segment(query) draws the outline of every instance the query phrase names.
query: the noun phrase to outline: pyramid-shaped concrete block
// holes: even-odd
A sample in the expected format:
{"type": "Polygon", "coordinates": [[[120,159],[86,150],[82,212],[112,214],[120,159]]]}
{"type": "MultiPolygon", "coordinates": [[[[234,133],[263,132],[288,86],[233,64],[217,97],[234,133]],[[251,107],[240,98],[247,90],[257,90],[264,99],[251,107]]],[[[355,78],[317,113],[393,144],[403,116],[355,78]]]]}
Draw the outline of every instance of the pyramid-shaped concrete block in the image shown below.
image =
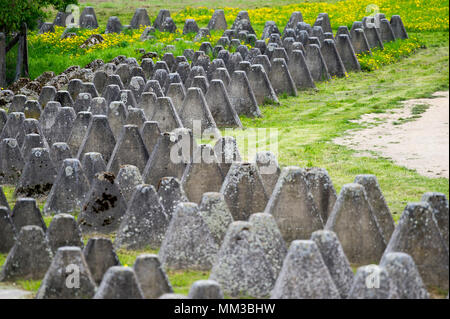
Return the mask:
{"type": "Polygon", "coordinates": [[[90,123],[87,131],[78,151],[77,158],[83,158],[84,154],[88,152],[97,152],[101,153],[103,158],[105,162],[109,162],[110,159],[116,144],[116,140],[109,124],[107,116],[102,115],[94,115],[90,123]]]}
{"type": "Polygon", "coordinates": [[[39,103],[38,101],[32,100],[28,100],[25,104],[24,109],[24,113],[26,118],[30,118],[39,119],[40,116],[42,112],[42,108],[39,103]]]}
{"type": "Polygon", "coordinates": [[[115,74],[119,76],[124,86],[124,87],[128,87],[131,77],[130,66],[124,63],[118,65],[116,70],[115,73],[115,74]]]}
{"type": "Polygon", "coordinates": [[[200,88],[203,94],[205,95],[209,88],[209,83],[207,78],[202,76],[195,76],[191,84],[191,88],[195,87],[200,88]]]}
{"type": "Polygon", "coordinates": [[[112,243],[110,239],[106,238],[96,237],[91,237],[88,241],[83,251],[83,254],[88,265],[91,273],[96,284],[100,284],[106,271],[111,267],[120,265],[119,259],[115,251],[112,243]]]}
{"type": "Polygon", "coordinates": [[[273,215],[283,236],[284,240],[288,243],[297,239],[309,239],[313,232],[323,228],[323,221],[319,211],[314,202],[312,195],[309,190],[305,170],[301,168],[292,166],[283,168],[269,200],[265,208],[265,212],[273,215]]]}
{"type": "MultiPolygon", "coordinates": [[[[35,119],[26,118],[23,122],[20,129],[19,133],[16,137],[17,142],[18,142],[20,147],[23,147],[23,143],[27,134],[38,134],[43,135],[43,133],[41,129],[40,130],[40,125],[38,121],[35,119]]],[[[45,147],[48,148],[48,144],[46,143],[45,147]]],[[[24,159],[26,160],[25,156],[24,159]]]]}
{"type": "Polygon", "coordinates": [[[80,16],[79,20],[79,24],[81,28],[85,28],[94,29],[98,28],[98,24],[96,15],[93,7],[88,6],[84,8],[80,16]]]}
{"type": "Polygon", "coordinates": [[[328,218],[332,211],[334,207],[337,197],[336,191],[333,185],[333,183],[326,169],[322,168],[310,168],[306,170],[306,178],[308,182],[309,186],[309,191],[311,192],[314,201],[322,217],[324,224],[327,222],[328,218]]]}
{"type": "Polygon", "coordinates": [[[87,111],[91,112],[93,116],[94,115],[107,115],[108,113],[108,106],[105,98],[101,97],[95,97],[97,98],[93,98],[90,106],[87,111]]]}
{"type": "MultiPolygon", "coordinates": [[[[83,81],[79,79],[71,79],[68,84],[67,89],[67,91],[62,91],[62,93],[57,92],[58,100],[58,101],[65,100],[70,101],[67,96],[69,95],[71,97],[72,101],[76,99],[81,91],[83,85],[83,81]]],[[[62,105],[65,102],[61,102],[62,105]]],[[[55,97],[56,99],[56,94],[55,97]]]]}
{"type": "Polygon", "coordinates": [[[7,184],[13,185],[17,183],[20,178],[24,165],[24,161],[21,154],[19,146],[15,138],[4,138],[0,143],[0,184],[4,185],[7,184]]]}
{"type": "Polygon", "coordinates": [[[149,299],[154,299],[159,297],[165,294],[173,293],[173,289],[166,274],[162,268],[161,264],[157,255],[149,254],[138,255],[133,267],[137,277],[138,281],[143,293],[144,298],[149,299]]]}
{"type": "MultiPolygon", "coordinates": [[[[8,253],[13,246],[14,246],[17,234],[16,229],[12,220],[10,216],[9,207],[3,206],[0,203],[0,253],[8,253]]],[[[0,191],[0,197],[1,195],[1,189],[0,191]]]]}
{"type": "Polygon", "coordinates": [[[57,171],[58,172],[64,160],[73,157],[70,149],[67,143],[59,142],[55,143],[54,143],[50,149],[50,156],[53,163],[57,171]]]}
{"type": "Polygon", "coordinates": [[[117,176],[117,182],[119,186],[121,192],[125,199],[127,203],[130,201],[133,194],[137,186],[144,183],[141,175],[139,170],[136,166],[130,165],[121,165],[120,169],[117,176]]]}
{"type": "Polygon", "coordinates": [[[324,262],[340,294],[343,299],[347,298],[347,297],[352,285],[354,277],[353,271],[341,245],[335,233],[327,230],[318,230],[312,234],[311,239],[317,246],[322,256],[324,262]]]}
{"type": "Polygon", "coordinates": [[[154,22],[153,26],[157,29],[161,31],[162,31],[162,26],[164,22],[167,18],[170,18],[170,14],[169,10],[163,9],[161,10],[160,10],[154,22]]]}
{"type": "Polygon", "coordinates": [[[392,16],[391,17],[390,24],[393,32],[396,39],[407,39],[409,38],[406,30],[402,21],[401,17],[398,15],[394,15],[392,16]]]}
{"type": "Polygon", "coordinates": [[[167,97],[171,99],[177,113],[180,113],[186,94],[186,92],[183,84],[181,83],[171,83],[167,92],[167,97]]]}
{"type": "Polygon", "coordinates": [[[215,153],[219,161],[223,175],[226,176],[233,162],[240,162],[241,158],[237,144],[236,139],[230,136],[226,136],[218,139],[214,147],[215,153]]]}
{"type": "Polygon", "coordinates": [[[117,142],[107,167],[107,170],[117,175],[121,165],[129,164],[138,167],[141,173],[144,169],[149,157],[149,154],[140,134],[138,126],[134,125],[124,125],[122,131],[122,132],[117,142]]]}
{"type": "Polygon", "coordinates": [[[330,76],[345,77],[346,71],[345,67],[337,50],[334,40],[329,39],[325,39],[321,48],[321,52],[323,56],[329,72],[330,76]]]}
{"type": "Polygon", "coordinates": [[[325,229],[335,232],[339,239],[343,247],[345,253],[351,263],[360,265],[374,263],[378,263],[386,247],[386,243],[383,234],[375,216],[375,214],[363,186],[359,184],[345,184],[342,188],[332,212],[328,218],[325,229]]]}
{"type": "Polygon", "coordinates": [[[253,230],[256,236],[259,240],[265,252],[266,257],[272,266],[273,272],[277,278],[287,253],[287,247],[285,242],[273,216],[266,213],[256,213],[250,216],[249,221],[253,226],[253,230]]]}
{"type": "Polygon", "coordinates": [[[150,26],[151,24],[150,19],[148,15],[147,10],[143,8],[137,8],[130,23],[130,27],[134,29],[137,29],[142,26],[150,26]]]}
{"type": "Polygon", "coordinates": [[[449,204],[445,194],[441,193],[429,192],[423,195],[421,200],[429,204],[433,210],[433,215],[437,223],[438,227],[445,242],[448,247],[449,239],[449,204]]]}
{"type": "Polygon", "coordinates": [[[70,92],[62,90],[61,90],[57,92],[55,96],[55,101],[56,101],[60,103],[62,107],[73,107],[73,105],[74,103],[71,95],[70,92]]]}
{"type": "Polygon", "coordinates": [[[262,105],[266,103],[271,103],[278,104],[279,102],[278,98],[270,81],[269,77],[264,68],[261,64],[255,64],[251,65],[250,69],[247,73],[248,80],[251,87],[255,96],[258,105],[262,105]]]}
{"type": "Polygon", "coordinates": [[[380,29],[374,26],[376,25],[374,25],[370,27],[364,27],[364,32],[366,36],[370,49],[377,48],[384,49],[384,47],[379,30],[380,29]]]}
{"type": "Polygon", "coordinates": [[[224,196],[227,204],[235,220],[248,220],[251,214],[263,211],[267,205],[268,197],[265,191],[262,180],[256,165],[252,163],[233,163],[230,168],[226,176],[220,191],[224,196]]]}
{"type": "Polygon", "coordinates": [[[148,120],[157,122],[162,132],[169,132],[177,128],[183,127],[183,120],[176,110],[172,102],[171,98],[167,97],[159,97],[156,104],[154,109],[150,116],[147,116],[148,120]]]}
{"type": "Polygon", "coordinates": [[[332,32],[331,24],[330,23],[330,19],[328,15],[328,13],[320,13],[317,18],[314,24],[314,26],[319,26],[322,28],[323,32],[332,32]]]}
{"type": "Polygon", "coordinates": [[[158,195],[163,206],[166,214],[170,221],[175,210],[179,203],[188,202],[188,199],[184,191],[183,187],[181,183],[177,178],[173,177],[163,177],[160,181],[158,187],[158,195]]]}
{"type": "Polygon", "coordinates": [[[119,138],[122,131],[123,126],[127,124],[127,121],[128,111],[126,108],[124,103],[119,101],[114,101],[109,104],[108,120],[109,124],[116,140],[119,138]]]}
{"type": "Polygon", "coordinates": [[[145,92],[141,95],[141,99],[139,103],[139,107],[143,110],[145,115],[147,119],[151,119],[153,116],[155,112],[159,107],[158,101],[158,97],[155,93],[151,91],[152,92],[145,92]]]}
{"type": "Polygon", "coordinates": [[[89,125],[92,119],[92,114],[89,112],[79,112],[76,117],[73,123],[72,130],[71,128],[70,134],[67,140],[67,143],[73,155],[77,154],[79,149],[88,130],[89,125]]]}
{"type": "Polygon", "coordinates": [[[219,10],[215,10],[208,24],[207,28],[210,30],[226,30],[228,26],[225,17],[224,11],[217,9],[219,10]]]}
{"type": "MultiPolygon", "coordinates": [[[[94,72],[93,84],[94,83],[96,89],[101,96],[103,96],[104,91],[106,87],[106,84],[108,76],[107,72],[103,70],[98,70],[94,72]]],[[[111,26],[110,20],[115,17],[110,17],[108,20],[108,24],[105,32],[106,34],[108,30],[108,26],[111,26]]],[[[115,33],[121,33],[119,32],[121,31],[117,32],[115,33]]]]}
{"type": "Polygon", "coordinates": [[[234,108],[238,115],[245,115],[249,117],[261,117],[261,112],[257,104],[256,98],[251,87],[246,74],[244,71],[236,71],[232,74],[230,83],[228,87],[228,92],[231,104],[234,108]]]}
{"type": "Polygon", "coordinates": [[[44,148],[34,148],[29,156],[17,185],[15,192],[15,196],[36,197],[46,196],[49,193],[56,178],[57,171],[50,157],[48,149],[44,148]]]}
{"type": "Polygon", "coordinates": [[[215,281],[220,284],[225,294],[234,297],[243,296],[249,296],[259,298],[263,298],[269,296],[275,282],[276,277],[272,270],[272,265],[265,255],[265,251],[259,240],[253,230],[253,226],[250,222],[238,221],[231,224],[228,230],[218,254],[209,279],[215,281]],[[255,265],[259,266],[255,270],[255,265]]]}
{"type": "Polygon", "coordinates": [[[143,293],[140,287],[135,273],[133,269],[129,267],[114,266],[114,267],[109,268],[95,294],[94,299],[144,299],[143,293]]]}
{"type": "Polygon", "coordinates": [[[433,215],[433,210],[429,204],[425,202],[409,203],[406,207],[392,235],[383,257],[392,252],[403,252],[410,255],[413,259],[426,286],[434,286],[443,289],[448,289],[449,283],[449,253],[448,248],[439,230],[436,220],[433,215]]]}
{"type": "Polygon", "coordinates": [[[37,226],[42,228],[45,232],[47,228],[35,199],[31,198],[27,198],[18,198],[12,211],[11,216],[13,222],[18,232],[23,226],[37,226]]]}
{"type": "Polygon", "coordinates": [[[101,172],[105,172],[106,170],[106,165],[101,154],[96,152],[89,152],[84,154],[82,161],[82,166],[86,177],[89,183],[89,185],[91,184],[96,174],[101,172]]]}
{"type": "Polygon", "coordinates": [[[22,124],[25,120],[25,116],[24,113],[20,112],[13,112],[8,114],[8,118],[6,122],[0,135],[0,139],[2,140],[6,138],[17,138],[17,136],[20,132],[20,127],[21,129],[22,124]]]}
{"type": "Polygon", "coordinates": [[[177,152],[174,154],[170,152],[174,148],[186,149],[183,145],[185,142],[190,144],[190,139],[182,139],[174,132],[164,132],[158,140],[144,170],[143,177],[145,183],[154,185],[158,185],[160,181],[163,177],[170,176],[181,179],[183,173],[188,162],[190,162],[190,156],[186,157],[183,153],[180,157],[177,152]]]}
{"type": "Polygon", "coordinates": [[[82,239],[81,232],[75,219],[72,215],[66,214],[63,213],[55,216],[52,220],[47,230],[46,234],[50,247],[54,253],[61,247],[70,246],[83,248],[84,245],[82,239]]]}
{"type": "Polygon", "coordinates": [[[78,218],[78,222],[82,230],[83,234],[96,233],[108,234],[118,229],[121,222],[122,218],[126,211],[127,207],[126,203],[115,180],[115,177],[112,173],[106,172],[96,174],[92,182],[81,212],[78,218]]]}
{"type": "Polygon", "coordinates": [[[43,279],[51,263],[52,257],[52,253],[42,228],[35,226],[24,226],[19,233],[16,242],[7,257],[0,274],[0,281],[33,280],[39,280],[43,279]]]}
{"type": "Polygon", "coordinates": [[[360,54],[365,53],[372,55],[371,51],[370,46],[364,31],[362,28],[352,28],[350,32],[350,33],[352,44],[356,54],[360,54]]]}
{"type": "Polygon", "coordinates": [[[60,247],[57,251],[53,260],[46,274],[36,295],[36,299],[89,299],[93,297],[95,293],[96,285],[89,270],[89,268],[79,247],[60,247]]]}
{"type": "Polygon", "coordinates": [[[348,299],[398,299],[398,295],[396,287],[385,268],[375,265],[366,265],[358,268],[349,294],[348,299]]]}
{"type": "Polygon", "coordinates": [[[340,299],[340,295],[317,246],[312,240],[296,240],[291,243],[287,256],[284,261],[281,271],[271,294],[271,298],[278,299],[340,299]]]}
{"type": "Polygon", "coordinates": [[[298,23],[303,22],[303,16],[301,12],[299,11],[297,11],[292,13],[290,18],[283,32],[284,33],[286,33],[286,29],[294,29],[297,25],[298,23]]]}
{"type": "Polygon", "coordinates": [[[219,247],[207,225],[198,211],[197,205],[193,203],[180,203],[177,207],[173,216],[159,252],[159,257],[163,266],[167,269],[175,269],[173,270],[188,269],[207,270],[211,269],[218,251],[219,247]]]}
{"type": "Polygon", "coordinates": [[[116,101],[120,101],[120,90],[121,90],[120,86],[115,84],[110,84],[112,85],[107,85],[104,91],[103,96],[105,98],[107,106],[108,104],[109,106],[111,102],[116,101]]]}
{"type": "Polygon", "coordinates": [[[398,295],[400,299],[429,299],[430,296],[424,284],[417,268],[412,258],[407,254],[399,252],[395,253],[387,253],[380,264],[381,267],[385,268],[393,284],[396,288],[398,295]]]}
{"type": "Polygon", "coordinates": [[[182,177],[181,182],[188,199],[192,202],[199,203],[204,193],[209,191],[214,192],[220,191],[224,178],[223,174],[213,148],[208,144],[201,144],[195,152],[193,161],[187,165],[182,177]]]}
{"type": "Polygon", "coordinates": [[[357,175],[354,182],[362,185],[365,189],[369,202],[372,206],[375,217],[379,225],[385,239],[386,243],[388,243],[393,232],[395,228],[394,221],[377,180],[374,175],[357,175]]]}
{"type": "Polygon", "coordinates": [[[269,38],[270,38],[271,35],[275,33],[277,34],[281,34],[275,22],[273,21],[266,21],[264,27],[261,38],[261,40],[265,40],[269,38]]]}
{"type": "Polygon", "coordinates": [[[286,62],[285,59],[280,58],[276,58],[272,60],[272,67],[269,76],[270,80],[275,92],[279,95],[284,94],[291,96],[297,96],[296,86],[293,80],[286,62]]]}
{"type": "Polygon", "coordinates": [[[12,99],[8,112],[10,113],[15,112],[24,112],[25,110],[25,105],[27,101],[27,97],[24,95],[15,95],[12,99]]]}
{"type": "Polygon", "coordinates": [[[221,80],[224,84],[228,92],[228,88],[231,81],[231,78],[226,68],[217,68],[213,73],[211,77],[211,80],[221,80]]]}
{"type": "Polygon", "coordinates": [[[192,87],[187,90],[186,97],[183,103],[182,109],[180,115],[180,117],[184,127],[193,130],[195,126],[200,128],[201,132],[203,132],[206,130],[215,130],[217,126],[212,115],[203,93],[200,88],[192,87]]]}
{"type": "Polygon", "coordinates": [[[326,64],[322,54],[320,48],[317,44],[310,44],[305,46],[305,51],[306,63],[314,81],[326,81],[330,80],[330,75],[326,64]]]}
{"type": "Polygon", "coordinates": [[[225,201],[223,194],[216,192],[207,192],[203,194],[202,199],[199,205],[199,213],[205,221],[217,244],[220,246],[226,234],[229,225],[233,222],[233,218],[229,209],[225,201]]]}
{"type": "MultiPolygon", "coordinates": [[[[32,133],[33,134],[29,134],[25,135],[25,138],[23,144],[21,148],[21,152],[24,158],[28,160],[29,157],[33,148],[43,148],[49,146],[44,144],[44,141],[42,137],[38,134],[32,133]]],[[[51,159],[56,163],[53,158],[51,159]]]]}
{"type": "Polygon", "coordinates": [[[158,249],[163,239],[167,229],[169,222],[168,218],[153,186],[151,185],[142,184],[137,186],[133,195],[130,201],[128,209],[125,214],[120,225],[115,242],[116,247],[136,250],[148,247],[152,249],[158,249]]]}
{"type": "Polygon", "coordinates": [[[336,47],[344,65],[347,71],[360,71],[361,67],[357,58],[353,47],[351,41],[350,36],[346,34],[339,34],[336,38],[336,47]]]}
{"type": "Polygon", "coordinates": [[[383,43],[394,41],[395,41],[395,35],[392,27],[388,19],[381,19],[379,22],[380,33],[383,43]]]}
{"type": "MultiPolygon", "coordinates": [[[[157,97],[161,97],[165,96],[165,95],[159,81],[155,80],[148,80],[144,89],[143,94],[146,93],[154,93],[157,97]]],[[[141,94],[141,101],[143,97],[141,94]]]]}
{"type": "Polygon", "coordinates": [[[57,92],[55,87],[53,86],[44,86],[42,89],[38,99],[39,104],[44,108],[44,111],[47,104],[48,102],[53,101],[55,97],[57,92]]]}
{"type": "Polygon", "coordinates": [[[279,167],[278,162],[275,155],[271,152],[267,151],[263,151],[257,153],[255,157],[255,162],[258,167],[263,183],[267,195],[271,197],[271,195],[280,175],[281,171],[279,167]]]}
{"type": "Polygon", "coordinates": [[[145,145],[150,155],[154,149],[155,146],[161,134],[161,131],[158,122],[154,121],[148,121],[146,122],[145,122],[140,132],[145,145]]]}
{"type": "Polygon", "coordinates": [[[193,283],[190,289],[188,296],[189,299],[224,299],[224,295],[220,286],[217,282],[210,280],[200,280],[193,283]]]}
{"type": "Polygon", "coordinates": [[[79,159],[65,159],[63,162],[46,202],[44,206],[44,213],[48,215],[51,214],[56,214],[67,213],[76,215],[80,212],[85,199],[85,197],[89,190],[89,182],[85,174],[79,159]]]}

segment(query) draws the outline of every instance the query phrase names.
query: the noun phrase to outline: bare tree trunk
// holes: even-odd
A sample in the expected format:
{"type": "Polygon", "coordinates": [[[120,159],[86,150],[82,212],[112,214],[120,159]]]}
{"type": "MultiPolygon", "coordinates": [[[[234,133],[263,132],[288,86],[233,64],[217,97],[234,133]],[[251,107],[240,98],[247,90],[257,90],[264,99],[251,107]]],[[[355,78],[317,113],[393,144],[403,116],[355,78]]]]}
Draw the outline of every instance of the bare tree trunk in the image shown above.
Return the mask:
{"type": "Polygon", "coordinates": [[[23,75],[28,78],[28,57],[27,34],[27,29],[26,24],[23,24],[20,34],[20,36],[18,46],[18,53],[17,58],[16,73],[14,82],[15,81],[16,81],[23,75]]]}
{"type": "Polygon", "coordinates": [[[0,32],[0,87],[3,88],[6,86],[6,38],[4,34],[0,32]]]}

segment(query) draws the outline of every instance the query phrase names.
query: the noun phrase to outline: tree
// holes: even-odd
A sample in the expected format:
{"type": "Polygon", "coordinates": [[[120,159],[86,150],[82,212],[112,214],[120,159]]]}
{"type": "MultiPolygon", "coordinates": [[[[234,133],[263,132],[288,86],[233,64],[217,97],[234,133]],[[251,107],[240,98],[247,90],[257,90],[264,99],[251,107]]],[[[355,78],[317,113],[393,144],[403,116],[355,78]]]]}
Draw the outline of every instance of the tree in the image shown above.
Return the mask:
{"type": "Polygon", "coordinates": [[[52,7],[59,11],[65,11],[66,6],[70,4],[77,4],[78,0],[0,0],[0,32],[4,32],[7,36],[14,32],[19,31],[24,23],[26,23],[29,29],[35,28],[39,19],[46,19],[46,14],[44,9],[52,7]]]}

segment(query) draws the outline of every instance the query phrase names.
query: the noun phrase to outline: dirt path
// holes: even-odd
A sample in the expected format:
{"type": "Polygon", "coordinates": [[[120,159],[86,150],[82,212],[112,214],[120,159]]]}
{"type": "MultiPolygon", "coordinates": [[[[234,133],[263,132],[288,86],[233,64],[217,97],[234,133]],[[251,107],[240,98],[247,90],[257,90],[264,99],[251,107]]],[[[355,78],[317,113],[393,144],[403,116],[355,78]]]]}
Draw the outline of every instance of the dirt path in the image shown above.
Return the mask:
{"type": "Polygon", "coordinates": [[[417,99],[404,102],[405,107],[381,114],[365,114],[356,122],[368,126],[364,129],[348,131],[346,135],[335,139],[334,143],[360,151],[359,156],[373,156],[368,151],[372,151],[381,156],[392,159],[397,164],[415,170],[420,174],[429,177],[444,177],[449,178],[449,91],[433,93],[434,99],[417,99]]]}
{"type": "Polygon", "coordinates": [[[0,299],[28,299],[32,297],[32,293],[31,292],[16,288],[17,287],[12,286],[8,286],[1,284],[0,287],[0,299]]]}

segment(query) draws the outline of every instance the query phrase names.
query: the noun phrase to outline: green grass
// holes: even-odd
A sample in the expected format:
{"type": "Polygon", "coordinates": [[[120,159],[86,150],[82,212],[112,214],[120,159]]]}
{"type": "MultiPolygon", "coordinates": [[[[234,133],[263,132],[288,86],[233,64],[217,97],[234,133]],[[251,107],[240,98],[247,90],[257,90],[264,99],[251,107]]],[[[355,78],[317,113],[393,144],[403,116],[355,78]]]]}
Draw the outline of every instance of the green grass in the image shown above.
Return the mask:
{"type": "Polygon", "coordinates": [[[4,254],[0,253],[0,270],[1,268],[5,262],[7,257],[7,254],[4,254]]]}
{"type": "Polygon", "coordinates": [[[172,286],[175,293],[180,294],[187,295],[191,286],[195,281],[209,279],[209,271],[195,271],[191,270],[185,271],[173,271],[169,270],[167,273],[170,282],[172,286]]]}
{"type": "Polygon", "coordinates": [[[132,267],[134,264],[137,257],[142,254],[158,254],[158,250],[144,249],[137,251],[122,249],[118,249],[120,250],[116,251],[120,261],[123,266],[128,266],[132,267]]]}

